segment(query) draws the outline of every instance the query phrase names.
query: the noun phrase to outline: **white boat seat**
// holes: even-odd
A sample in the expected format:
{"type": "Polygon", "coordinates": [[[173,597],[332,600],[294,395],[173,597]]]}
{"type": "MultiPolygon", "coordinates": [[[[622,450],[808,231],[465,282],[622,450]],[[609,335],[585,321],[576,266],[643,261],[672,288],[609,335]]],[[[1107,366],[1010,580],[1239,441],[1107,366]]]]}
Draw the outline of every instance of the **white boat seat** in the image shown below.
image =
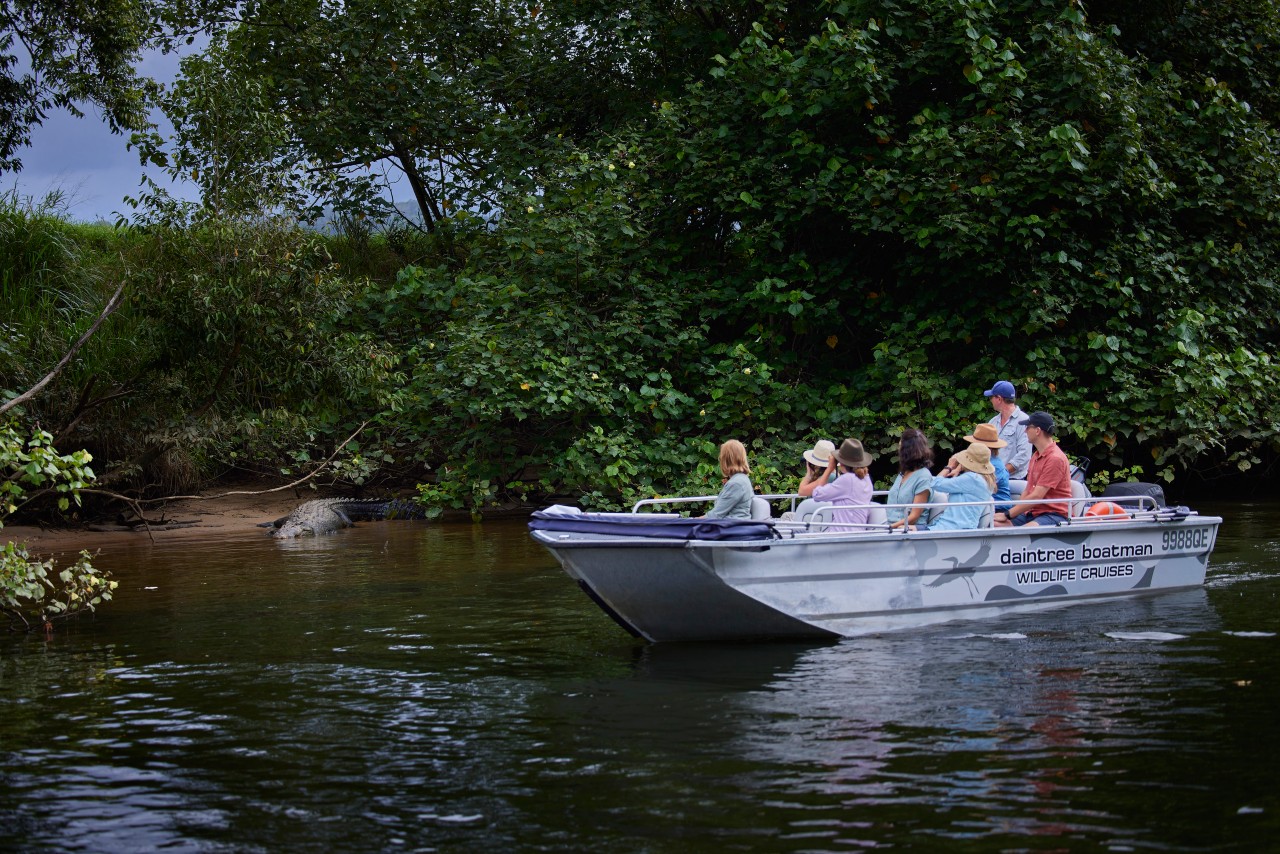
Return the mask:
{"type": "Polygon", "coordinates": [[[989,528],[993,527],[994,519],[994,503],[990,503],[984,507],[978,524],[978,528],[989,528]]]}
{"type": "Polygon", "coordinates": [[[941,505],[945,505],[949,500],[949,494],[934,490],[932,494],[931,500],[927,506],[927,510],[925,514],[925,523],[930,525],[945,512],[946,507],[941,505]]]}
{"type": "MultiPolygon", "coordinates": [[[[1026,487],[1026,480],[1010,480],[1011,503],[1017,503],[1026,487]]],[[[1071,480],[1072,499],[1086,499],[1092,497],[1087,487],[1078,481],[1071,480]]],[[[1070,515],[1074,517],[1081,516],[1087,508],[1087,504],[1083,502],[1071,504],[1070,515]]]]}
{"type": "Polygon", "coordinates": [[[873,503],[870,507],[868,513],[868,525],[881,526],[888,524],[886,507],[873,503]]]}
{"type": "Polygon", "coordinates": [[[812,521],[814,514],[821,508],[830,506],[829,502],[821,502],[811,498],[806,498],[798,504],[793,512],[793,520],[805,523],[812,521]]]}
{"type": "Polygon", "coordinates": [[[751,504],[751,519],[757,521],[770,519],[772,515],[772,511],[769,502],[765,499],[758,496],[753,496],[751,504]]]}
{"type": "MultiPolygon", "coordinates": [[[[1073,479],[1071,482],[1072,496],[1073,499],[1086,499],[1092,497],[1090,492],[1086,486],[1082,483],[1073,479]]],[[[1081,501],[1072,504],[1070,508],[1070,516],[1074,517],[1078,517],[1082,516],[1089,506],[1088,502],[1081,501]]]]}

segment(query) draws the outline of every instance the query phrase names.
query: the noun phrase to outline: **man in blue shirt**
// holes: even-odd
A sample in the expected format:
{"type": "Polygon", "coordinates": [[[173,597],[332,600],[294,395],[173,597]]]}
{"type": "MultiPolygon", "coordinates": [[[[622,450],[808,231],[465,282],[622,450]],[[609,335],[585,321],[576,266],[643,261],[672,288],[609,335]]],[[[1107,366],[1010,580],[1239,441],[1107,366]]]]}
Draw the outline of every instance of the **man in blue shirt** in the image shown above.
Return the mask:
{"type": "Polygon", "coordinates": [[[1025,479],[1033,447],[1027,437],[1025,426],[1020,423],[1027,417],[1016,403],[1016,390],[1012,382],[1000,380],[984,393],[997,413],[988,423],[996,427],[998,438],[1006,441],[1008,450],[1000,454],[1000,459],[1011,479],[1025,479]]]}

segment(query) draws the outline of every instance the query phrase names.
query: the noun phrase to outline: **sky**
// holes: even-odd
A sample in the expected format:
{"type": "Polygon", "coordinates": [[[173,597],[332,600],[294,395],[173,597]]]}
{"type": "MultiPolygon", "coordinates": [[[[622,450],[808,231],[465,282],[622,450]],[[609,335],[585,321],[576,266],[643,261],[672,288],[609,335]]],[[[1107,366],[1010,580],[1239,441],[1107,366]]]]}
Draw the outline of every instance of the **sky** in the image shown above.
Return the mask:
{"type": "MultiPolygon", "coordinates": [[[[63,214],[72,220],[90,222],[102,219],[113,223],[119,213],[128,215],[132,210],[123,202],[124,196],[138,194],[143,170],[136,151],[128,149],[128,135],[113,135],[95,107],[87,106],[81,119],[61,110],[51,113],[42,126],[34,130],[31,147],[21,151],[22,171],[0,175],[0,192],[16,188],[20,197],[39,201],[51,191],[61,190],[68,200],[63,214]]],[[[144,57],[139,66],[141,72],[162,82],[170,82],[176,76],[179,58],[174,55],[163,56],[157,53],[144,57]]],[[[171,185],[163,171],[152,167],[146,171],[160,184],[182,198],[195,198],[195,188],[190,184],[171,185]]],[[[169,127],[161,114],[155,114],[151,118],[165,129],[169,127]]]]}

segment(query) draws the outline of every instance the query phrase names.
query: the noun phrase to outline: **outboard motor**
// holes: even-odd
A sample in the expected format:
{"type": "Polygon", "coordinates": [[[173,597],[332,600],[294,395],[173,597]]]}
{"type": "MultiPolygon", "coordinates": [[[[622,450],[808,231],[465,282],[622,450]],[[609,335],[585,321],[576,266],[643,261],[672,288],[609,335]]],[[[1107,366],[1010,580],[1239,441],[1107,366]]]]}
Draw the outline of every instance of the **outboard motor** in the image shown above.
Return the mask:
{"type": "MultiPolygon", "coordinates": [[[[1158,508],[1164,508],[1166,504],[1163,488],[1158,484],[1142,482],[1116,482],[1108,485],[1104,488],[1101,497],[1106,498],[1118,498],[1140,496],[1146,496],[1154,500],[1158,508]]],[[[1132,509],[1137,507],[1137,502],[1120,502],[1132,509]]]]}

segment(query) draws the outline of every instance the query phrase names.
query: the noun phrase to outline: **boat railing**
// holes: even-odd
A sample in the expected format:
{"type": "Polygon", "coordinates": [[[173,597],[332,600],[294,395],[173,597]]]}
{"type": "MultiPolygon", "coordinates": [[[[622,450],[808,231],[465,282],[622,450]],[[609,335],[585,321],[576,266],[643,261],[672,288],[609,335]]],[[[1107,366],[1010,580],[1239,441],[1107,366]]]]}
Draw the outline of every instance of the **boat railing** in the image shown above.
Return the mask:
{"type": "MultiPolygon", "coordinates": [[[[1154,520],[1169,517],[1181,517],[1178,512],[1159,505],[1150,495],[1135,495],[1031,500],[1013,499],[1011,503],[1027,506],[1068,504],[1070,510],[1065,525],[1126,522],[1137,519],[1154,520]],[[1085,515],[1088,507],[1105,502],[1118,506],[1124,512],[1099,515],[1085,515]]],[[[871,503],[860,506],[868,508],[872,517],[865,523],[835,522],[831,515],[840,508],[824,503],[803,519],[771,517],[763,521],[770,521],[780,530],[792,533],[835,533],[898,532],[906,535],[917,531],[907,525],[892,529],[884,513],[891,508],[909,512],[921,506],[913,503],[892,504],[877,500],[887,497],[887,491],[875,491],[871,503]]],[[[631,513],[654,512],[660,507],[714,503],[716,495],[661,497],[637,501],[632,508],[631,513]]],[[[804,498],[796,493],[773,493],[754,496],[772,505],[776,502],[788,502],[792,513],[804,498]]],[[[995,509],[990,501],[962,502],[946,501],[923,505],[928,512],[935,514],[949,507],[974,506],[995,509]]],[[[992,524],[982,524],[980,528],[990,528],[992,524]]]]}
{"type": "MultiPolygon", "coordinates": [[[[713,503],[717,500],[718,495],[661,497],[639,500],[633,506],[631,511],[633,514],[642,512],[642,508],[679,504],[713,503]]],[[[759,494],[754,497],[770,502],[797,498],[796,494],[759,494]]]]}

